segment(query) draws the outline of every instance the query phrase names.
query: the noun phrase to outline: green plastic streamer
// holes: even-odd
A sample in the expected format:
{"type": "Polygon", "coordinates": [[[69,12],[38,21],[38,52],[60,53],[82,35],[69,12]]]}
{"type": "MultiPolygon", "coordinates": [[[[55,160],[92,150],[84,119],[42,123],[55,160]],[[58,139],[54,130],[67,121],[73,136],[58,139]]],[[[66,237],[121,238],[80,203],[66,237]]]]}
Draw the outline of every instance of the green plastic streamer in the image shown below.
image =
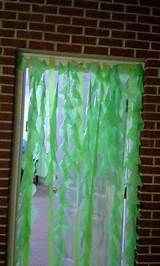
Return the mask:
{"type": "Polygon", "coordinates": [[[27,266],[29,265],[30,249],[31,222],[32,206],[32,194],[34,170],[34,152],[36,148],[34,143],[37,143],[38,136],[38,132],[36,127],[35,127],[37,119],[38,114],[36,94],[36,89],[39,83],[40,83],[41,77],[45,67],[39,60],[33,59],[32,62],[28,62],[26,65],[26,60],[22,60],[20,65],[22,69],[28,67],[29,67],[29,84],[31,93],[30,100],[30,104],[28,118],[28,138],[26,150],[24,156],[24,166],[22,178],[20,185],[19,191],[18,218],[19,218],[17,230],[16,251],[16,257],[15,259],[16,263],[20,263],[20,265],[27,266]],[[37,68],[38,65],[38,70],[37,68]]]}
{"type": "Polygon", "coordinates": [[[49,69],[48,76],[49,74],[49,81],[48,85],[49,93],[49,105],[50,133],[50,147],[49,154],[48,159],[49,157],[49,162],[48,171],[45,184],[46,183],[49,187],[48,208],[48,262],[49,260],[48,265],[50,266],[54,266],[55,264],[54,243],[55,243],[54,236],[55,235],[54,230],[53,223],[54,225],[54,212],[53,208],[54,204],[54,198],[53,185],[56,178],[56,147],[57,149],[56,140],[56,123],[57,105],[58,93],[58,89],[55,85],[54,78],[54,69],[52,68],[53,69],[49,69]]]}
{"type": "Polygon", "coordinates": [[[70,227],[68,223],[67,213],[70,207],[68,195],[71,187],[75,187],[75,207],[73,213],[72,240],[72,255],[75,266],[91,266],[94,261],[94,247],[93,220],[95,213],[95,197],[97,182],[100,180],[112,188],[112,200],[105,203],[111,205],[111,213],[107,214],[106,234],[108,235],[107,242],[107,259],[105,263],[109,266],[115,266],[119,265],[121,258],[127,266],[134,266],[134,254],[136,246],[136,233],[137,203],[137,187],[141,184],[138,170],[139,158],[139,138],[143,123],[140,115],[142,91],[143,71],[141,66],[133,64],[128,65],[124,64],[111,66],[94,63],[81,65],[73,61],[55,66],[39,59],[32,58],[28,59],[22,55],[18,56],[18,68],[22,70],[29,69],[30,90],[31,94],[28,118],[28,133],[27,146],[24,157],[24,171],[20,187],[18,211],[15,265],[29,266],[32,207],[33,179],[35,168],[34,162],[37,157],[39,161],[38,172],[43,162],[44,174],[44,182],[48,189],[48,266],[62,266],[67,256],[66,238],[70,227]],[[125,230],[125,241],[124,254],[121,254],[122,224],[124,193],[127,187],[127,210],[125,230]],[[53,188],[57,178],[59,185],[56,197],[58,201],[58,208],[54,209],[55,198],[53,188]],[[47,139],[50,150],[46,150],[46,128],[47,115],[49,115],[49,131],[47,139]],[[62,122],[59,129],[58,114],[62,115],[62,122]],[[85,77],[89,78],[88,87],[85,88],[85,77]],[[59,148],[57,141],[59,137],[63,140],[59,148]],[[57,151],[62,153],[60,162],[57,156],[57,151]]]}

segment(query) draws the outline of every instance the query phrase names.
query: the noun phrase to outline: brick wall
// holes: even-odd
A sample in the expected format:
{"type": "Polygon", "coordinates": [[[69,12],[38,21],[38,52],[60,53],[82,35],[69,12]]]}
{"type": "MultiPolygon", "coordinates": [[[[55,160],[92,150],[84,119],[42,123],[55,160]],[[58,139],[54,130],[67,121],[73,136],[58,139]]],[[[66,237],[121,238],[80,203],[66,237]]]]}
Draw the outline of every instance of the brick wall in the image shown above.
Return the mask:
{"type": "Polygon", "coordinates": [[[0,62],[0,176],[0,266],[6,265],[6,252],[8,207],[10,176],[13,124],[15,81],[15,64],[16,50],[19,48],[28,48],[52,51],[68,52],[129,57],[134,58],[144,58],[145,64],[145,84],[143,116],[145,123],[145,127],[141,137],[142,144],[141,151],[141,169],[142,180],[144,185],[139,193],[141,212],[141,216],[138,221],[137,229],[139,234],[139,238],[136,259],[136,265],[160,265],[160,59],[160,1],[156,0],[113,0],[99,1],[93,0],[89,1],[73,0],[14,0],[10,1],[4,0],[0,2],[1,31],[0,62]]]}

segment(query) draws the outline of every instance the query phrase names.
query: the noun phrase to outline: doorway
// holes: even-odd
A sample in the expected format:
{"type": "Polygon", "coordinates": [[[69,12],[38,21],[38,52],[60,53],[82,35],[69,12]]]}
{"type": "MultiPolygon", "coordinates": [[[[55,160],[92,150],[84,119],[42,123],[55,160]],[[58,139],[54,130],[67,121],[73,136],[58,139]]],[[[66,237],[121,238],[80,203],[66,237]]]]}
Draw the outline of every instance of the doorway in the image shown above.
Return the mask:
{"type": "Polygon", "coordinates": [[[15,265],[26,265],[84,266],[88,265],[95,266],[126,265],[128,259],[133,262],[135,245],[134,240],[131,246],[128,240],[126,225],[130,222],[130,231],[136,241],[135,226],[136,215],[132,215],[137,208],[136,203],[130,203],[129,194],[136,200],[136,189],[140,181],[138,173],[138,140],[142,122],[140,116],[143,72],[141,64],[120,64],[92,61],[67,59],[60,57],[59,61],[46,58],[37,58],[37,56],[29,56],[22,54],[20,58],[20,68],[22,69],[24,86],[23,130],[21,134],[22,146],[19,166],[20,170],[19,179],[16,222],[15,265]],[[121,260],[129,246],[131,257],[121,260]],[[133,181],[133,170],[135,177],[133,181]]]}

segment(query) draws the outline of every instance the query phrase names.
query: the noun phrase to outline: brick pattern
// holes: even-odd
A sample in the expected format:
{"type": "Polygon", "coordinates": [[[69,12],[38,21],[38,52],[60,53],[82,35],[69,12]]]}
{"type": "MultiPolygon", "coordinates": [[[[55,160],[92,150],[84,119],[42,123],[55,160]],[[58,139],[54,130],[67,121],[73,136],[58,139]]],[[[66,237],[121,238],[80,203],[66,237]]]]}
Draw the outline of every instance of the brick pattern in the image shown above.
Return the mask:
{"type": "Polygon", "coordinates": [[[14,103],[15,73],[15,66],[16,50],[19,48],[29,48],[41,50],[104,55],[108,55],[120,57],[143,58],[145,62],[144,93],[143,101],[144,105],[143,112],[144,126],[144,130],[141,135],[141,164],[140,169],[143,183],[143,187],[139,191],[141,214],[137,223],[137,230],[139,237],[136,258],[136,266],[160,265],[160,157],[160,65],[160,1],[154,0],[108,0],[104,1],[92,0],[20,0],[9,1],[0,1],[1,32],[0,61],[0,266],[6,265],[6,252],[8,207],[12,143],[14,103]]]}

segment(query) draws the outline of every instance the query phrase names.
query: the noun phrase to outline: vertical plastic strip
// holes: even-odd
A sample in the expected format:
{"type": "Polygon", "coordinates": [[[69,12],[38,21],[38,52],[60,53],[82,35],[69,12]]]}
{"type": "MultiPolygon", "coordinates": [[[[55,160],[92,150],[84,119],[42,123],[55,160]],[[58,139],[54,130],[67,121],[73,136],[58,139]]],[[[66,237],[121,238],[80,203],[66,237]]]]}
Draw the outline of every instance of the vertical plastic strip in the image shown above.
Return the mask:
{"type": "Polygon", "coordinates": [[[137,187],[141,185],[141,182],[139,174],[139,165],[140,161],[139,156],[140,132],[143,128],[143,124],[140,112],[142,105],[142,99],[143,83],[142,85],[143,77],[143,72],[141,66],[137,65],[138,66],[130,66],[130,77],[128,87],[128,119],[127,138],[129,145],[128,153],[125,162],[125,166],[128,170],[127,187],[127,208],[126,231],[126,243],[124,255],[124,259],[127,266],[131,266],[134,265],[134,260],[137,236],[136,231],[136,221],[138,213],[138,208],[137,187]]]}
{"type": "Polygon", "coordinates": [[[17,257],[16,261],[22,265],[27,266],[29,265],[30,251],[30,245],[31,225],[32,209],[33,179],[35,166],[34,165],[34,157],[36,148],[35,143],[37,143],[38,134],[37,127],[35,127],[37,121],[38,113],[36,91],[39,84],[46,65],[38,60],[33,59],[28,61],[24,58],[20,56],[19,59],[19,67],[24,70],[29,66],[29,80],[30,92],[31,92],[29,109],[28,120],[28,136],[26,150],[24,156],[24,166],[23,173],[20,185],[19,200],[18,218],[17,225],[17,242],[16,240],[17,248],[17,257]],[[37,65],[39,67],[37,70],[37,65]]]}
{"type": "Polygon", "coordinates": [[[48,82],[49,104],[49,153],[48,157],[49,161],[48,167],[48,171],[45,182],[48,186],[48,265],[50,266],[54,266],[55,264],[55,246],[54,248],[55,242],[54,215],[54,198],[53,185],[56,178],[56,151],[57,147],[56,138],[56,120],[57,112],[58,90],[58,81],[55,85],[55,78],[54,80],[55,72],[54,68],[48,70],[48,82]]]}

